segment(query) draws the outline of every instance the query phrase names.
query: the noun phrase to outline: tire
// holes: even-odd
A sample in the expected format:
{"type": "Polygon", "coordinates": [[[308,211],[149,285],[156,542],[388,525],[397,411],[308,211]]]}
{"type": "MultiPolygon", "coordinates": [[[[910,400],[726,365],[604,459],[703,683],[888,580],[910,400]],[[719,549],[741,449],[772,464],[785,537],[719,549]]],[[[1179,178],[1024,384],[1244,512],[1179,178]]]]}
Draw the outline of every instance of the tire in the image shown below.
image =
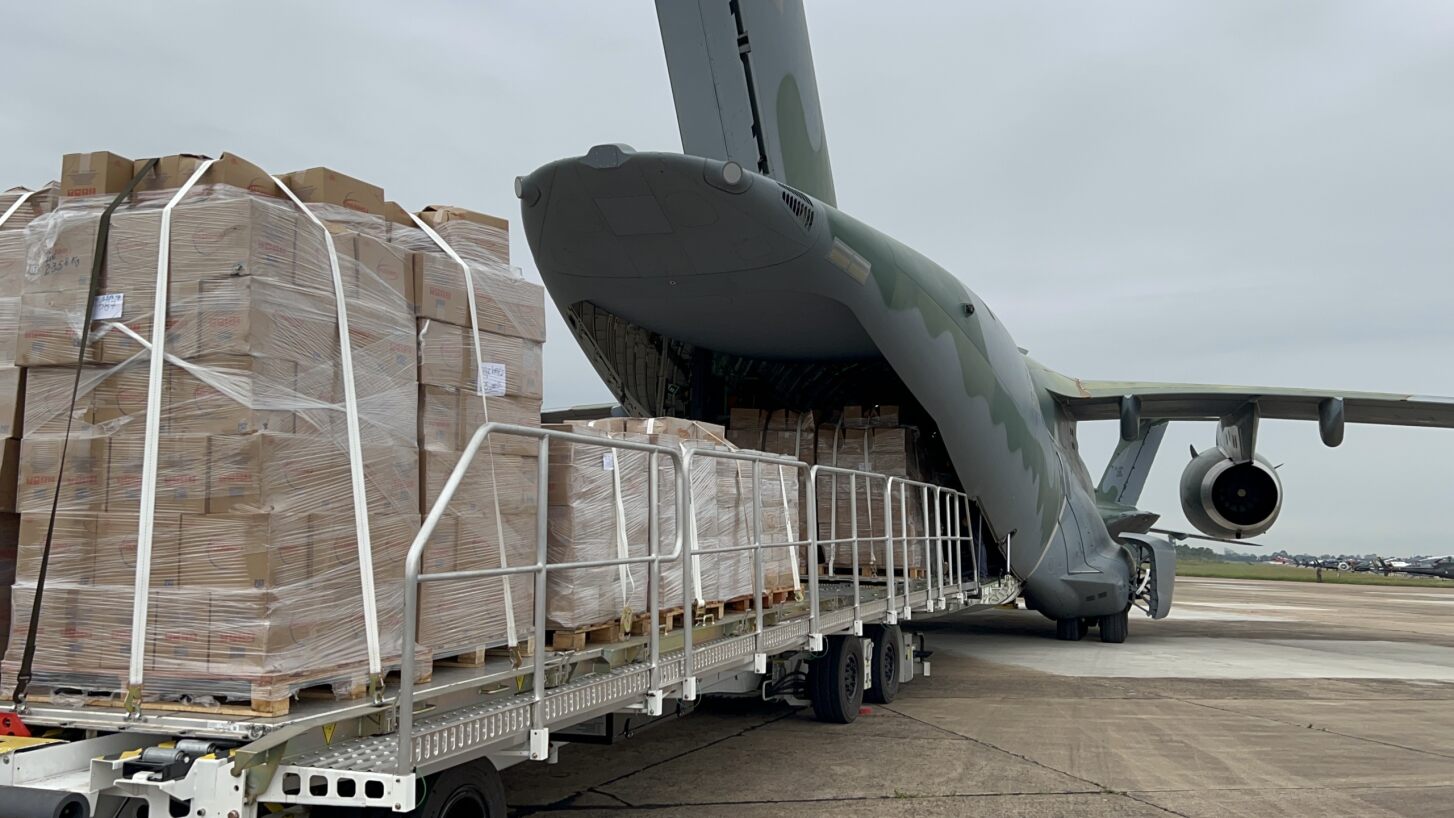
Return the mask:
{"type": "Polygon", "coordinates": [[[864,693],[865,700],[877,704],[888,704],[895,700],[901,683],[901,664],[903,653],[903,637],[901,629],[896,625],[871,626],[866,632],[873,644],[870,660],[871,685],[864,693]]]}
{"type": "MultiPolygon", "coordinates": [[[[404,814],[407,818],[506,818],[507,812],[504,789],[499,773],[487,759],[479,759],[428,777],[421,783],[423,802],[411,812],[404,814]]],[[[329,807],[310,810],[310,818],[385,818],[401,815],[385,809],[372,809],[329,807]]]]}
{"type": "Polygon", "coordinates": [[[1124,643],[1128,634],[1129,608],[1118,613],[1103,616],[1099,618],[1099,624],[1100,638],[1102,642],[1115,644],[1124,643]]]}
{"type": "Polygon", "coordinates": [[[862,641],[853,635],[830,637],[826,654],[811,662],[809,672],[810,697],[815,717],[821,721],[838,724],[848,724],[856,719],[864,698],[862,641]]]}
{"type": "Polygon", "coordinates": [[[1079,641],[1086,635],[1088,628],[1081,618],[1056,619],[1056,638],[1063,641],[1079,641]]]}

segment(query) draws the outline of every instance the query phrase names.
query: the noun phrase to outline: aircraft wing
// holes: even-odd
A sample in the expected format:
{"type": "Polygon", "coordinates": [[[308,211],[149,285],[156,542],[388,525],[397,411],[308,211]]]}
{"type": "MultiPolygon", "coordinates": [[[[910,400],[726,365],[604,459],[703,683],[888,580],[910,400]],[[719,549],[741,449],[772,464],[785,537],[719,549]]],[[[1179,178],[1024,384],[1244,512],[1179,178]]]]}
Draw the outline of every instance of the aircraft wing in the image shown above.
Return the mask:
{"type": "Polygon", "coordinates": [[[1217,420],[1231,415],[1250,402],[1255,402],[1262,418],[1318,421],[1324,401],[1341,399],[1346,422],[1426,427],[1454,428],[1454,398],[1403,394],[1310,389],[1074,379],[1055,378],[1049,386],[1076,420],[1109,420],[1121,417],[1123,397],[1134,397],[1139,403],[1139,416],[1148,419],[1188,420],[1217,420]]]}

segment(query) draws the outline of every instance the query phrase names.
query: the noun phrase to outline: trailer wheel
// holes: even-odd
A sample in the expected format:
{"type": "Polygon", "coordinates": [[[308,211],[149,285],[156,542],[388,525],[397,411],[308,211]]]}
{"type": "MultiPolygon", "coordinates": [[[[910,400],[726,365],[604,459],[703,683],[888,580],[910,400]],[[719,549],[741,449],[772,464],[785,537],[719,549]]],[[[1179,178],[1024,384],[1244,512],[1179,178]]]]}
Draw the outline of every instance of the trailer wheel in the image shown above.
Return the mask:
{"type": "MultiPolygon", "coordinates": [[[[430,776],[423,780],[422,802],[412,811],[404,814],[405,818],[504,818],[507,814],[504,789],[499,773],[487,759],[479,759],[430,776]]],[[[401,815],[388,810],[328,807],[310,809],[309,818],[385,818],[401,815]]]]}
{"type": "Polygon", "coordinates": [[[867,633],[873,645],[870,659],[871,685],[864,693],[865,700],[878,704],[890,704],[897,696],[901,681],[901,662],[903,654],[903,642],[902,631],[898,625],[869,626],[867,633]]]}
{"type": "Polygon", "coordinates": [[[1085,620],[1080,618],[1056,619],[1056,635],[1059,640],[1068,641],[1080,641],[1088,632],[1089,626],[1085,620]]]}
{"type": "Polygon", "coordinates": [[[1117,613],[1100,617],[1099,629],[1101,641],[1105,643],[1125,643],[1128,633],[1128,618],[1129,608],[1117,613]]]}
{"type": "Polygon", "coordinates": [[[506,809],[504,788],[499,773],[487,759],[481,759],[447,770],[429,779],[423,802],[411,815],[421,818],[506,818],[506,809]]]}
{"type": "Polygon", "coordinates": [[[810,663],[809,674],[810,697],[815,717],[821,721],[846,725],[855,720],[864,697],[862,643],[858,637],[850,635],[831,636],[825,654],[810,663]]]}

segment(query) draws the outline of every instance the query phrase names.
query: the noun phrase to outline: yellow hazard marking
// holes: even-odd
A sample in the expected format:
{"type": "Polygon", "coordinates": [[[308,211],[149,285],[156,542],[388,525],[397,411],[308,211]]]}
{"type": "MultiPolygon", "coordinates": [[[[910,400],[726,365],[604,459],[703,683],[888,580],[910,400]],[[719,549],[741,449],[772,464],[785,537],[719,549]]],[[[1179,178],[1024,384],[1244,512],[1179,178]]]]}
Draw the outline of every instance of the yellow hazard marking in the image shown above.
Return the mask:
{"type": "Polygon", "coordinates": [[[336,728],[336,723],[331,723],[323,725],[322,729],[326,747],[331,745],[336,728]]]}

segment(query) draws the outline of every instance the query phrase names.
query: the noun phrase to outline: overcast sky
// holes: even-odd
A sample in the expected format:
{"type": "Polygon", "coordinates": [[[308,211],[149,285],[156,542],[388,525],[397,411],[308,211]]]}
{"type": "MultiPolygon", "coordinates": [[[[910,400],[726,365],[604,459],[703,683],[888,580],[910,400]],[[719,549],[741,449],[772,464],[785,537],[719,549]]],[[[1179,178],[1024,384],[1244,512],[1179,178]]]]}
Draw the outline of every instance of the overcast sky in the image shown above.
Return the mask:
{"type": "MultiPolygon", "coordinates": [[[[1022,346],[1052,368],[1083,377],[1290,385],[1454,395],[1454,11],[1445,0],[1388,3],[1281,0],[882,3],[809,1],[808,16],[840,207],[939,261],[990,302],[1022,346]]],[[[452,203],[517,219],[512,177],[600,142],[627,142],[641,149],[680,150],[658,30],[651,3],[55,2],[0,6],[0,50],[9,66],[0,119],[0,188],[56,177],[64,151],[108,149],[131,156],[231,150],[277,172],[323,164],[375,182],[408,207],[452,203]]],[[[1454,552],[1446,511],[1454,495],[1454,432],[1351,427],[1340,450],[1323,449],[1313,424],[1267,422],[1259,449],[1282,468],[1287,494],[1283,519],[1264,541],[1291,549],[1405,554],[1454,552]]],[[[610,398],[555,315],[546,354],[546,404],[556,406],[610,398]]],[[[1169,433],[1142,503],[1182,526],[1175,485],[1189,447],[1213,444],[1211,425],[1184,424],[1169,433]]],[[[1114,424],[1085,424],[1080,438],[1092,473],[1098,474],[1115,441],[1114,424]]],[[[538,281],[518,226],[513,262],[538,281]]]]}

